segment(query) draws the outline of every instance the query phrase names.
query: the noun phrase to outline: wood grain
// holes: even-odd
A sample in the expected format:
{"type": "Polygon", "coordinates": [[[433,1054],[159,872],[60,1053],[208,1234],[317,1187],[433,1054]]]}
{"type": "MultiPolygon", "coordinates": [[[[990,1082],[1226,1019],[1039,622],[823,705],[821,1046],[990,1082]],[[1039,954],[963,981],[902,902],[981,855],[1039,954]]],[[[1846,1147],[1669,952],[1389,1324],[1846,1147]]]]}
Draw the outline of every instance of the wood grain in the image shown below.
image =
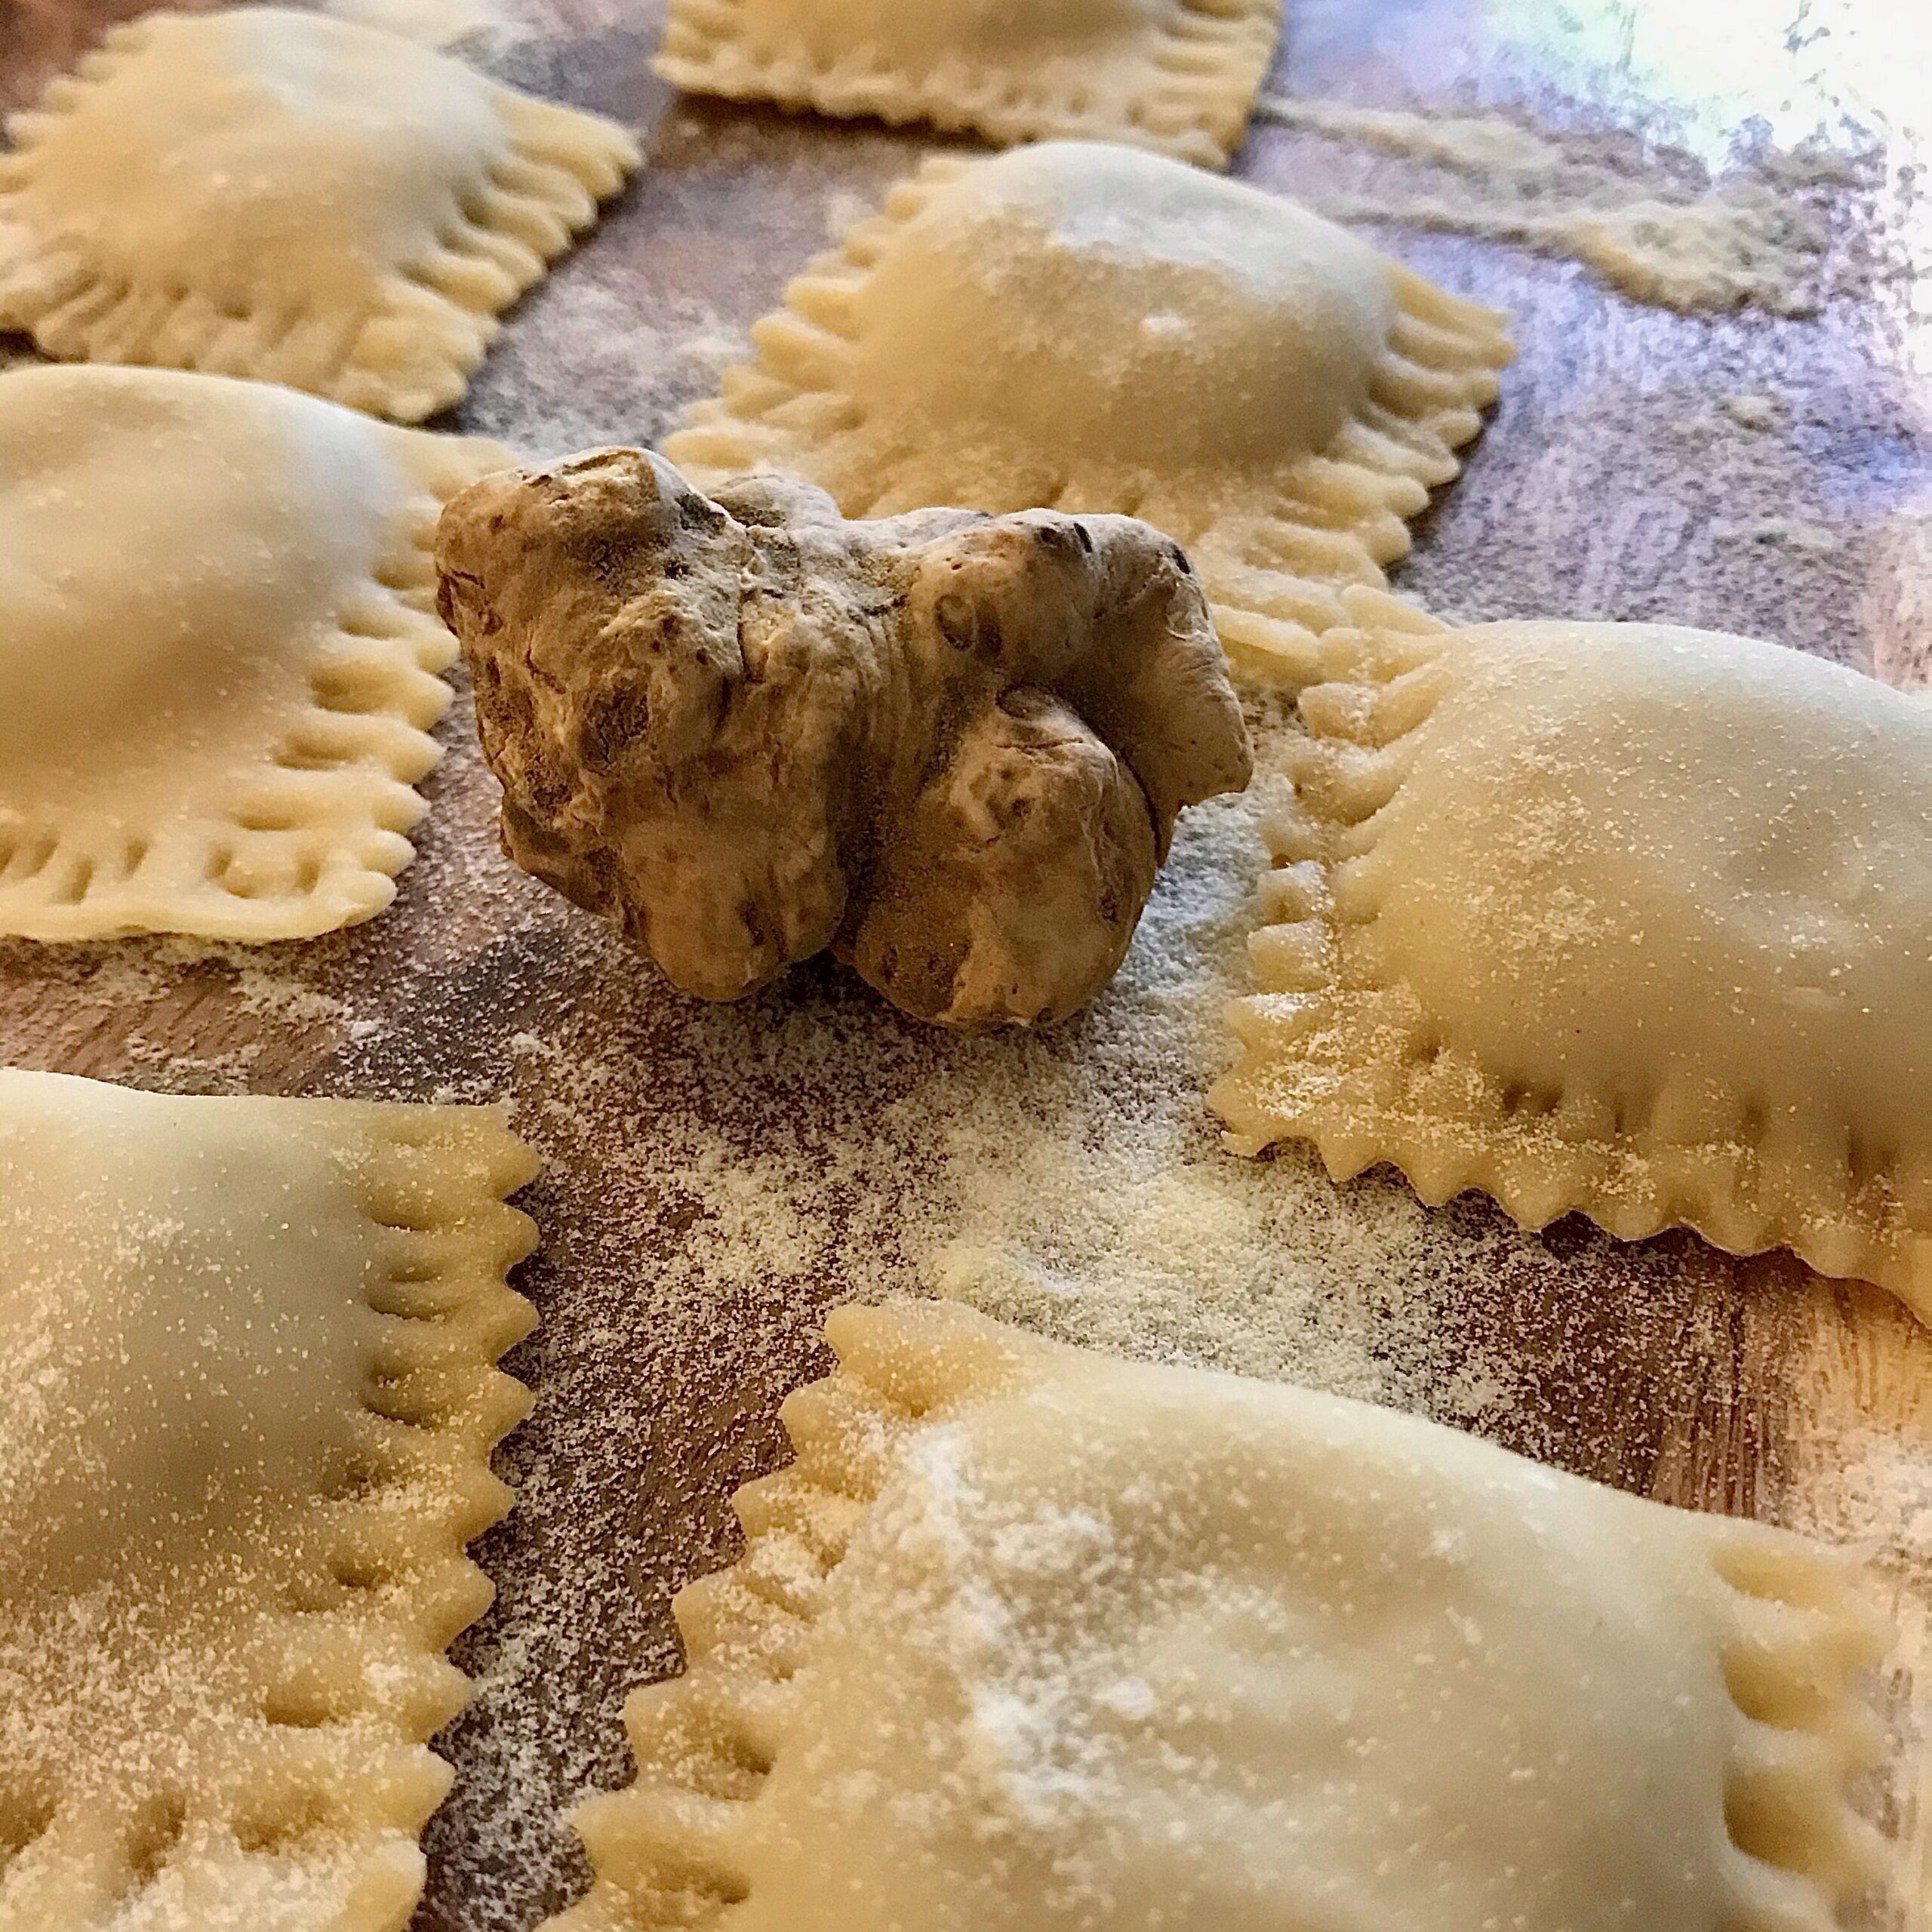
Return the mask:
{"type": "MultiPolygon", "coordinates": [[[[372,925],[308,946],[243,952],[152,940],[106,947],[0,946],[0,1055],[15,1063],[182,1089],[510,1100],[547,1167],[528,1199],[546,1240],[523,1279],[545,1324],[512,1359],[538,1403],[502,1457],[520,1506],[478,1549],[500,1598],[458,1650],[480,1693],[441,1740],[458,1780],[429,1835],[432,1875],[416,1932],[521,1932],[583,1882],[559,1804],[626,1770],[616,1708],[629,1685],[674,1666],[669,1592],[732,1553],[730,1491],[782,1456],[776,1401],[821,1362],[818,1313],[902,1268],[869,1192],[875,1172],[916,1195],[926,1176],[916,1099],[934,1079],[973,1078],[988,1051],[922,1032],[819,964],[743,1010],[688,1002],[494,854],[493,794],[459,704],[401,901],[372,925]],[[741,1269],[691,1260],[729,1202],[757,1244],[741,1269]]],[[[1622,302],[1571,266],[1454,237],[1377,229],[1375,238],[1451,288],[1509,309],[1522,354],[1464,478],[1424,518],[1400,584],[1447,616],[1666,618],[1754,632],[1922,685],[1932,642],[1932,479],[1924,286],[1851,271],[1925,231],[1898,169],[1920,152],[1912,131],[1846,94],[1885,75],[1887,12],[1875,4],[1829,43],[1784,32],[1791,7],[1739,5],[1721,45],[1697,40],[1681,0],[1551,9],[1537,0],[1303,0],[1271,85],[1373,104],[1503,106],[1558,128],[1648,129],[1709,162],[1759,110],[1778,120],[1797,85],[1863,117],[1881,179],[1835,203],[1834,290],[1815,320],[1679,318],[1622,302]],[[1777,398],[1780,426],[1759,435],[1727,427],[1718,399],[1740,392],[1777,398]],[[1751,534],[1780,517],[1826,533],[1817,548],[1751,534]]],[[[1412,1289],[1444,1344],[1507,1372],[1513,1399],[1460,1417],[1517,1449],[1639,1494],[1869,1540],[1901,1632],[1886,1670],[1896,1763],[1872,1802],[1894,1837],[1895,1881],[1868,1926],[1922,1925],[1930,1846],[1923,1735],[1932,1688],[1932,1337],[1875,1291],[1823,1283],[1784,1257],[1738,1263],[1680,1236],[1624,1249],[1574,1221],[1531,1238],[1469,1198],[1433,1224],[1454,1260],[1412,1289]]],[[[714,386],[718,358],[848,212],[934,145],[927,137],[672,100],[645,70],[659,11],[637,0],[528,0],[521,32],[485,41],[478,57],[507,80],[642,124],[649,166],[592,242],[521,307],[457,422],[538,453],[661,435],[683,403],[714,386]]],[[[0,106],[19,105],[118,14],[122,0],[0,0],[0,106]]],[[[1257,130],[1238,171],[1284,192],[1395,194],[1414,186],[1412,165],[1276,129],[1257,130]]],[[[1075,1081],[1100,1020],[1075,1024],[1037,1051],[1075,1081]]],[[[1369,1212],[1385,1180],[1343,1195],[1369,1212]]]]}

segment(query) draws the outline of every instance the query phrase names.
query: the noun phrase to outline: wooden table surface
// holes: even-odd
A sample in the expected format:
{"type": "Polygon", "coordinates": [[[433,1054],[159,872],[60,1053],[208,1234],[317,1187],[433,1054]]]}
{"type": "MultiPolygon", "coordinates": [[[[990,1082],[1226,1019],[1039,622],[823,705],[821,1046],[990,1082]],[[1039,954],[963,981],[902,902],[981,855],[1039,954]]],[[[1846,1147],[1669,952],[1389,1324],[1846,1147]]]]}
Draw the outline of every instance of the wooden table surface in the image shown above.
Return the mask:
{"type": "MultiPolygon", "coordinates": [[[[1293,1155],[1229,1186],[1204,1107],[1197,949],[1234,934],[1256,844],[1235,818],[1184,838],[1126,974],[1094,1013],[1040,1041],[960,1041],[915,1026],[823,963],[741,1009],[688,1001],[495,854],[493,793],[459,703],[398,906],[371,925],[317,943],[249,951],[161,940],[64,948],[0,946],[0,1058],[158,1088],[509,1101],[547,1168],[527,1198],[546,1241],[521,1278],[544,1322],[510,1360],[538,1401],[500,1459],[519,1506],[477,1549],[500,1596],[457,1650],[479,1694],[440,1740],[457,1783],[427,1834],[432,1872],[417,1932],[521,1932],[581,1887],[586,1874],[560,1804],[626,1772],[617,1707],[630,1684],[674,1667],[668,1593],[731,1554],[731,1491],[782,1456],[776,1401],[821,1362],[816,1324],[830,1302],[928,1281],[949,1214],[989,1216],[971,1177],[998,1171],[986,1123],[1032,1118],[1125,1198],[1106,1267],[1149,1313],[1124,1345],[1264,1368],[1426,1409],[1550,1462],[1641,1494],[1867,1540],[1900,1624],[1884,1679],[1897,1762],[1872,1803],[1897,1841],[1896,1884],[1866,1924],[1922,1924],[1929,1828],[1921,1730],[1932,1694],[1932,1337],[1882,1294],[1816,1278],[1784,1257],[1737,1263],[1681,1236],[1623,1248],[1574,1220],[1531,1238],[1478,1200],[1423,1217],[1386,1177],[1332,1191],[1293,1155]],[[1156,1115],[1229,1214],[1241,1254],[1278,1229],[1280,1281],[1262,1283],[1268,1321],[1220,1300],[1212,1320],[1152,1278],[1164,1197],[1142,1166],[1156,1115]],[[1148,1016],[1168,1012],[1193,1045],[1149,1054],[1148,1016]],[[1294,1212],[1278,1224],[1256,1190],[1278,1185],[1294,1212]]],[[[1814,318],[1675,316],[1614,296],[1574,266],[1478,241],[1378,224],[1374,238],[1451,288],[1509,309],[1521,353],[1466,473],[1423,520],[1397,585],[1446,616],[1666,619],[1749,632],[1918,685],[1932,648],[1931,207],[1899,171],[1922,153],[1906,121],[1932,72],[1923,0],[1299,0],[1269,85],[1282,94],[1391,106],[1496,109],[1589,135],[1674,179],[1823,131],[1869,156],[1863,183],[1833,191],[1826,301],[1814,318]],[[1767,427],[1746,428],[1723,399],[1771,398],[1767,427]]],[[[660,11],[651,0],[512,0],[516,17],[481,39],[475,57],[509,81],[639,125],[648,163],[594,239],[518,310],[457,421],[534,455],[661,435],[836,223],[937,143],[931,137],[676,100],[646,71],[660,11]]],[[[1402,201],[1439,187],[1415,162],[1273,126],[1255,129],[1237,171],[1278,190],[1402,201]]],[[[0,0],[0,108],[20,104],[126,6],[123,0],[0,0]]],[[[1093,1331],[1081,1300],[1078,1220],[1050,1308],[1060,1332],[1093,1331]]]]}

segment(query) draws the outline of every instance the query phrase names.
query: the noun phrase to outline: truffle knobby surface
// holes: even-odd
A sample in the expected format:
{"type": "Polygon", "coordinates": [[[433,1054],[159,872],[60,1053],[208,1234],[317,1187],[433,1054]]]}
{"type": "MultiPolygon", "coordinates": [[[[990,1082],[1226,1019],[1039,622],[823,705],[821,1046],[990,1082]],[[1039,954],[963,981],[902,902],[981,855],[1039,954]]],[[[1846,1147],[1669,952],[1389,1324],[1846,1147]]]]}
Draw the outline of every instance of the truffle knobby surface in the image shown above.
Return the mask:
{"type": "Polygon", "coordinates": [[[1124,516],[924,510],[884,520],[845,521],[823,491],[776,475],[735,478],[707,499],[653,454],[617,448],[488,478],[447,506],[438,534],[441,607],[472,669],[481,743],[503,788],[503,843],[515,863],[621,928],[682,988],[715,1000],[742,997],[826,946],[906,1012],[952,1027],[1022,1025],[1063,1017],[1094,996],[1122,961],[1183,805],[1246,785],[1250,749],[1204,598],[1183,552],[1152,527],[1124,516]]]}

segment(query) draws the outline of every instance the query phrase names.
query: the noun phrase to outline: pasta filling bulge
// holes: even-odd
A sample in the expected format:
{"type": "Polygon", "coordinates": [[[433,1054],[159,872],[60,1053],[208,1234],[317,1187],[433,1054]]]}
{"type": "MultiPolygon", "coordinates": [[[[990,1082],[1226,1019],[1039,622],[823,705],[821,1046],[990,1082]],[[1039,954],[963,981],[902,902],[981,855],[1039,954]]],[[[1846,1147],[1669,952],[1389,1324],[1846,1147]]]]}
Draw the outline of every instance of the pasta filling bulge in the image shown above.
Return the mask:
{"type": "Polygon", "coordinates": [[[488,1469],[490,1449],[528,1407],[527,1392],[494,1365],[534,1318],[503,1278],[533,1244],[529,1221],[503,1204],[534,1171],[529,1154],[488,1111],[342,1102],[160,1097],[58,1075],[0,1072],[1,1364],[10,1393],[0,1418],[0,1925],[62,1932],[122,1922],[254,1932],[268,1924],[393,1932],[407,1921],[423,1880],[416,1835],[450,1778],[426,1741],[463,1703],[468,1686],[442,1652],[491,1595],[463,1546],[504,1512],[509,1494],[488,1469]]]}
{"type": "Polygon", "coordinates": [[[1260,990],[1235,1010],[1241,1054],[1213,1096],[1244,1152],[1289,1135],[1312,1140],[1337,1177],[1389,1160],[1432,1202],[1478,1186],[1532,1227],[1579,1208],[1625,1239],[1684,1224],[1735,1253],[1787,1245],[1823,1273],[1872,1280],[1932,1312],[1932,1147],[1915,1097],[1932,1073],[1931,706],[1825,661],[1755,641],[1660,626],[1515,623],[1453,630],[1390,598],[1357,592],[1349,601],[1358,625],[1323,639],[1328,675],[1301,694],[1306,735],[1288,748],[1295,801],[1267,829],[1272,858],[1251,950],[1260,990]]]}
{"type": "Polygon", "coordinates": [[[457,648],[434,614],[433,529],[443,501],[510,457],[495,443],[389,428],[337,406],[271,386],[169,371],[41,367],[0,374],[0,931],[54,941],[162,931],[245,941],[309,937],[371,916],[391,902],[423,804],[413,788],[440,756],[429,732],[451,698],[441,677],[457,648]]]}
{"type": "Polygon", "coordinates": [[[39,106],[8,121],[14,151],[0,154],[0,328],[28,331],[45,353],[66,360],[157,365],[281,382],[376,414],[417,422],[459,401],[497,331],[497,317],[539,278],[639,162],[635,141],[614,124],[500,88],[450,57],[373,26],[270,6],[198,15],[157,13],[112,31],[72,75],[52,83],[39,106]]]}
{"type": "Polygon", "coordinates": [[[1333,1921],[1404,1930],[1496,1921],[1530,1930],[1828,1927],[1875,1870],[1875,1835],[1847,1802],[1846,1787],[1878,1749],[1859,1685],[1879,1645],[1845,1558],[1762,1525],[1695,1515],[1597,1487],[1432,1423],[1289,1386],[1107,1358],[1044,1343],[950,1304],[841,1309],[827,1327],[841,1366],[786,1404],[795,1464],[740,1492],[746,1555],[675,1601],[690,1661],[682,1678],[635,1693],[626,1711],[636,1783],[580,1808],[598,1881],[553,1932],[856,1932],[1152,1923],[1164,1913],[1206,1932],[1333,1921]]]}

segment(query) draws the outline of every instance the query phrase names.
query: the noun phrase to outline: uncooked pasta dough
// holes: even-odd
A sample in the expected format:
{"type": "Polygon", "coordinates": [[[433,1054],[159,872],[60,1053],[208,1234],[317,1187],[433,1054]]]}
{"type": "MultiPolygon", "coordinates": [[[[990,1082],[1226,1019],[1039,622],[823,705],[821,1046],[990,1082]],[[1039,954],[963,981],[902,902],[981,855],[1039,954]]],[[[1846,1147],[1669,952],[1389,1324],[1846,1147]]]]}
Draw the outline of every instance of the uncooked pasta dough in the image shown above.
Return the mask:
{"type": "Polygon", "coordinates": [[[1224,165],[1238,142],[1281,29],[1281,0],[672,0],[655,68],[666,79],[694,91],[766,100],[835,115],[866,115],[974,130],[999,143],[1065,136],[1130,142],[1212,166],[1224,165]]]}
{"type": "Polygon", "coordinates": [[[158,365],[277,380],[398,420],[417,421],[458,401],[497,330],[497,316],[540,277],[638,161],[635,141],[614,124],[500,88],[452,58],[375,27],[275,7],[246,7],[204,15],[155,13],[112,32],[72,78],[53,84],[38,109],[11,117],[14,152],[0,155],[0,327],[30,331],[43,351],[63,359],[158,365]]]}
{"type": "Polygon", "coordinates": [[[0,1071],[0,1926],[57,1932],[119,1927],[392,1932],[405,1922],[423,1881],[417,1834],[450,1780],[426,1741],[464,1702],[468,1684],[442,1653],[491,1594],[463,1545],[503,1512],[509,1494],[488,1470],[490,1448],[528,1407],[527,1393],[494,1364],[534,1318],[503,1276],[532,1244],[529,1221],[503,1203],[534,1171],[530,1155],[488,1111],[330,1101],[157,1097],[59,1075],[0,1071]]]}
{"type": "Polygon", "coordinates": [[[1932,1140],[1921,1103],[1932,1061],[1932,703],[1818,658],[1752,640],[1663,626],[1517,623],[1452,631],[1391,598],[1352,596],[1361,627],[1322,640],[1329,674],[1300,698],[1310,734],[1289,754],[1297,799],[1269,829],[1274,860],[1252,949],[1260,990],[1236,1009],[1242,1054],[1214,1096],[1241,1146],[1252,1152],[1286,1134],[1312,1140],[1337,1177],[1392,1161],[1432,1202],[1480,1186],[1531,1226],[1578,1208],[1626,1238],[1686,1224],[1737,1253],[1788,1245],[1823,1273],[1875,1281],[1932,1316],[1932,1140]]]}
{"type": "Polygon", "coordinates": [[[598,1881],[555,1932],[1071,1932],[1097,1925],[1226,1932],[1370,1924],[1398,1932],[1495,1924],[1540,1932],[1828,1930],[1872,1869],[1875,1835],[1849,1807],[1847,1781],[1874,1756],[1875,1726],[1854,1687],[1877,1641],[1838,1553],[1760,1525],[1676,1511],[1558,1473],[1435,1424],[1287,1386],[1114,1360],[1048,1343],[949,1304],[838,1311],[827,1331],[842,1365],[786,1405],[797,1463],[739,1494],[749,1544],[740,1564],[680,1595],[686,1675],[635,1694],[626,1712],[636,1782],[579,1810],[598,1881]]]}
{"type": "Polygon", "coordinates": [[[54,941],[163,930],[248,941],[310,937],[370,916],[390,903],[423,804],[413,788],[439,756],[428,730],[450,701],[441,677],[457,648],[435,616],[430,544],[441,502],[509,457],[497,444],[395,428],[289,389],[222,377],[161,371],[40,366],[0,374],[0,932],[54,941]]]}

